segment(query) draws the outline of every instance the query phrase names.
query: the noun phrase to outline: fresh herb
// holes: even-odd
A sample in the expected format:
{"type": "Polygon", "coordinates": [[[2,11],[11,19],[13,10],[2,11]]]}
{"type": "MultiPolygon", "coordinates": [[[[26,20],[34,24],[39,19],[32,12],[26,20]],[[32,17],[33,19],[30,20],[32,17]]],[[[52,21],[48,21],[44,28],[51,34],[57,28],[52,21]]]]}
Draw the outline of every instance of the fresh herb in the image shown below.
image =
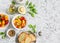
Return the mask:
{"type": "Polygon", "coordinates": [[[37,11],[35,7],[35,4],[31,3],[33,2],[26,1],[27,8],[29,9],[28,13],[33,17],[35,16],[36,13],[37,15],[37,11]]]}
{"type": "Polygon", "coordinates": [[[28,6],[32,6],[32,2],[30,2],[28,6]]]}
{"type": "Polygon", "coordinates": [[[5,39],[6,37],[6,36],[5,32],[0,32],[0,35],[2,35],[2,39],[5,39]]]}
{"type": "Polygon", "coordinates": [[[31,7],[30,11],[31,11],[36,14],[37,14],[37,10],[34,8],[32,9],[31,7]]]}
{"type": "Polygon", "coordinates": [[[0,35],[6,34],[4,32],[0,32],[0,35]]]}
{"type": "Polygon", "coordinates": [[[13,0],[12,3],[14,5],[17,3],[13,0]]]}
{"type": "Polygon", "coordinates": [[[36,31],[36,25],[33,25],[31,24],[27,26],[30,28],[31,28],[33,33],[37,32],[36,31]]]}
{"type": "Polygon", "coordinates": [[[30,11],[31,12],[27,12],[33,17],[34,17],[34,13],[30,11]]]}
{"type": "Polygon", "coordinates": [[[29,24],[28,27],[31,28],[32,28],[32,24],[29,24]]]}
{"type": "Polygon", "coordinates": [[[28,5],[28,1],[26,1],[26,5],[28,5]]]}
{"type": "Polygon", "coordinates": [[[27,32],[32,33],[30,30],[27,32]]]}
{"type": "Polygon", "coordinates": [[[2,39],[5,39],[6,38],[6,34],[4,34],[3,36],[2,34],[2,39]]]}

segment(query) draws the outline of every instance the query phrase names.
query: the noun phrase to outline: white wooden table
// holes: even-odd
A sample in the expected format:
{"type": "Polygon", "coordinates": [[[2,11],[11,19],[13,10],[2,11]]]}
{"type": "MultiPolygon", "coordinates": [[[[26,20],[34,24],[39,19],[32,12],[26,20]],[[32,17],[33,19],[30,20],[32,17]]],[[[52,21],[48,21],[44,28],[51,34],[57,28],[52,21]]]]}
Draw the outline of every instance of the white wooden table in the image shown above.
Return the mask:
{"type": "MultiPolygon", "coordinates": [[[[60,0],[28,0],[31,1],[35,4],[36,4],[36,8],[38,11],[38,15],[37,13],[33,19],[28,13],[25,15],[27,17],[28,23],[25,29],[23,30],[25,31],[29,30],[28,25],[29,24],[36,24],[37,26],[36,30],[37,28],[37,32],[41,31],[42,33],[41,32],[42,36],[39,37],[37,34],[37,42],[35,43],[60,43],[60,0]]],[[[6,11],[9,6],[11,2],[11,0],[0,0],[0,12],[6,12],[6,11]]],[[[14,39],[12,39],[12,40],[7,37],[6,39],[1,39],[0,37],[0,43],[16,43],[14,39]]],[[[11,26],[11,23],[10,26],[5,30],[0,30],[1,31],[5,31],[10,28],[14,28],[11,26]]],[[[10,15],[11,20],[13,17],[13,15],[10,15]]],[[[17,30],[16,32],[18,32],[17,30]]]]}

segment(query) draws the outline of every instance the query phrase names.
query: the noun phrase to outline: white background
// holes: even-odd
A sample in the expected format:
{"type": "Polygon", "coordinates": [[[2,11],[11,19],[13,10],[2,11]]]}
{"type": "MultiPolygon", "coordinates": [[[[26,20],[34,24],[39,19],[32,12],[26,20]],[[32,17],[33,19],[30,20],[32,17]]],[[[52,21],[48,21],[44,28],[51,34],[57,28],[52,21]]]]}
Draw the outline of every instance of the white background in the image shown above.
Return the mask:
{"type": "MultiPolygon", "coordinates": [[[[24,30],[27,31],[25,30],[29,30],[28,25],[29,24],[36,24],[37,26],[36,30],[37,28],[37,32],[41,31],[42,33],[41,32],[42,36],[38,36],[38,33],[37,36],[37,42],[35,43],[60,43],[60,0],[28,0],[31,1],[35,4],[36,4],[36,8],[38,11],[38,15],[37,13],[33,19],[28,13],[25,15],[27,19],[28,22],[27,25],[24,30]]],[[[0,12],[6,12],[8,7],[9,7],[9,6],[11,2],[11,0],[0,0],[0,12]]],[[[12,40],[7,37],[6,39],[1,39],[0,37],[0,43],[15,43],[15,40],[13,38],[12,40]]],[[[12,26],[9,26],[9,28],[12,28],[12,26]]],[[[9,16],[12,18],[14,17],[9,16]]],[[[4,31],[3,30],[1,30],[0,31],[4,31]]],[[[5,31],[6,31],[5,29],[4,32],[5,31]]],[[[11,25],[11,24],[10,23],[10,25],[11,25]]],[[[7,29],[8,29],[8,28],[7,27],[7,29]]]]}

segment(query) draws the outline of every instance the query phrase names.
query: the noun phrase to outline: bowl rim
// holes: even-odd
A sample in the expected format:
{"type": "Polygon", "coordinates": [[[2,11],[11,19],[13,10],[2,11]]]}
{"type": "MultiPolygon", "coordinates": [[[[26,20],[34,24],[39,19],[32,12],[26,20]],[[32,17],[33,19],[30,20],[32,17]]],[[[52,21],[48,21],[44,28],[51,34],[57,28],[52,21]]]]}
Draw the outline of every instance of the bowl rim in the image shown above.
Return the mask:
{"type": "Polygon", "coordinates": [[[23,30],[26,26],[24,28],[20,28],[20,29],[15,27],[15,24],[14,26],[13,21],[16,17],[21,16],[25,17],[26,21],[26,25],[27,24],[27,20],[25,16],[23,15],[15,15],[12,20],[12,24],[15,29],[19,30],[23,30]]]}
{"type": "Polygon", "coordinates": [[[27,12],[26,7],[24,5],[20,5],[19,7],[18,5],[18,12],[21,14],[25,15],[27,12]],[[19,9],[22,7],[24,7],[25,11],[25,14],[20,12],[19,9]]]}
{"type": "Polygon", "coordinates": [[[3,12],[0,12],[0,14],[7,15],[8,16],[8,20],[9,20],[8,24],[3,27],[0,27],[0,29],[4,29],[8,27],[10,22],[10,18],[8,14],[3,12]]]}

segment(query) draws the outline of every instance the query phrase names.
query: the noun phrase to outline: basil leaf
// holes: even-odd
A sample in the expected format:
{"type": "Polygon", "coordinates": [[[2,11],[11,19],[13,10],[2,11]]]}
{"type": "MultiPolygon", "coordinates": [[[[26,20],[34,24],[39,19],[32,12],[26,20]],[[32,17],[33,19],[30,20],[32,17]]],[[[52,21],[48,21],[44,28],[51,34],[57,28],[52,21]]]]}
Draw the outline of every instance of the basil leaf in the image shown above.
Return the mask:
{"type": "Polygon", "coordinates": [[[37,14],[37,13],[36,9],[31,10],[36,14],[37,14]]]}
{"type": "Polygon", "coordinates": [[[36,31],[36,25],[34,25],[30,24],[29,26],[28,24],[29,28],[31,28],[33,33],[37,32],[36,31]]]}
{"type": "Polygon", "coordinates": [[[37,10],[35,8],[31,8],[30,11],[31,11],[36,14],[37,14],[37,10]]]}
{"type": "Polygon", "coordinates": [[[29,28],[33,28],[32,27],[31,23],[30,25],[28,25],[29,28]]]}
{"type": "Polygon", "coordinates": [[[0,35],[6,34],[4,32],[0,32],[0,35]]]}
{"type": "Polygon", "coordinates": [[[36,31],[33,27],[32,30],[34,34],[36,31]]]}
{"type": "Polygon", "coordinates": [[[28,5],[28,1],[26,1],[26,5],[28,5]]]}
{"type": "Polygon", "coordinates": [[[13,2],[11,3],[15,5],[16,4],[15,1],[11,1],[13,2]]]}
{"type": "Polygon", "coordinates": [[[34,17],[34,13],[30,11],[31,12],[27,12],[33,17],[34,17]]]}
{"type": "Polygon", "coordinates": [[[34,25],[33,28],[36,28],[36,25],[34,25]]]}
{"type": "Polygon", "coordinates": [[[31,2],[26,1],[26,5],[28,5],[27,8],[29,8],[28,14],[29,13],[33,18],[36,13],[37,15],[37,11],[35,7],[35,4],[31,4],[33,3],[31,2]]]}
{"type": "Polygon", "coordinates": [[[32,6],[32,2],[31,3],[30,1],[29,6],[32,6]]]}
{"type": "Polygon", "coordinates": [[[3,36],[2,34],[2,39],[5,39],[6,38],[6,34],[4,34],[3,36]]]}
{"type": "Polygon", "coordinates": [[[36,24],[35,26],[34,24],[32,29],[35,34],[36,31],[36,24]]]}

